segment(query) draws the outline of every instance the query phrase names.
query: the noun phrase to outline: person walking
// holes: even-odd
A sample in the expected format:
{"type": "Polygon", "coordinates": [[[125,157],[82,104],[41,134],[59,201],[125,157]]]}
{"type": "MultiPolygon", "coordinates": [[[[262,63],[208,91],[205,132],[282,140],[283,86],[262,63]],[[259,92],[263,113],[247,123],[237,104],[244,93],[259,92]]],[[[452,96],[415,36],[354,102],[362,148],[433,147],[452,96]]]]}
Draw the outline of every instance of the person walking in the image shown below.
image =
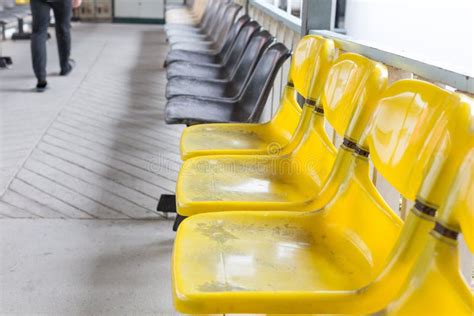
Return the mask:
{"type": "Polygon", "coordinates": [[[60,76],[67,76],[75,66],[74,61],[70,59],[71,45],[70,22],[72,14],[72,9],[81,6],[82,0],[31,0],[30,3],[32,15],[32,25],[31,48],[33,69],[37,80],[36,90],[41,93],[47,88],[46,71],[47,58],[46,43],[48,36],[48,28],[50,21],[50,11],[52,8],[55,18],[55,26],[60,66],[60,76]]]}

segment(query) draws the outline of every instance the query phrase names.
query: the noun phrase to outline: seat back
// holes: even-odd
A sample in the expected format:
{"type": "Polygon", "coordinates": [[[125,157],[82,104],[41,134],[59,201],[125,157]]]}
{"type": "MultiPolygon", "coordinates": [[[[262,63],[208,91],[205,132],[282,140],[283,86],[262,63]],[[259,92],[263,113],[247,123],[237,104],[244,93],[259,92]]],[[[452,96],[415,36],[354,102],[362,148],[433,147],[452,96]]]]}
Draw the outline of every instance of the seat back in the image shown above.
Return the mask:
{"type": "MultiPolygon", "coordinates": [[[[243,54],[246,52],[247,45],[255,33],[260,30],[261,27],[257,21],[250,21],[243,27],[241,31],[238,35],[224,61],[227,73],[231,74],[231,77],[235,75],[243,54]]],[[[245,65],[247,64],[242,64],[241,67],[249,67],[245,65]]],[[[247,54],[253,53],[255,51],[249,51],[247,54]]],[[[247,62],[252,59],[246,58],[247,62]]],[[[245,68],[240,71],[243,73],[245,68]]]]}
{"type": "Polygon", "coordinates": [[[226,37],[224,44],[221,49],[219,53],[219,55],[224,62],[225,63],[227,59],[228,55],[230,55],[231,49],[233,45],[237,39],[240,32],[245,25],[250,21],[250,17],[247,15],[243,15],[235,21],[226,37]]]}
{"type": "Polygon", "coordinates": [[[197,0],[193,2],[192,11],[195,16],[196,16],[199,21],[202,21],[203,16],[207,7],[208,0],[197,0]]]}
{"type": "MultiPolygon", "coordinates": [[[[460,103],[455,108],[451,108],[446,128],[441,130],[439,145],[434,154],[434,160],[439,162],[431,165],[435,172],[431,171],[422,186],[422,190],[435,191],[435,195],[446,192],[442,205],[438,211],[438,217],[429,237],[418,252],[412,254],[417,260],[397,295],[385,309],[385,314],[390,315],[434,314],[447,315],[472,315],[474,311],[474,297],[459,270],[459,257],[457,240],[458,234],[462,233],[471,253],[474,252],[473,224],[474,220],[474,128],[474,100],[460,95],[460,103]]],[[[426,191],[420,194],[428,194],[426,191]]],[[[428,235],[426,231],[421,233],[428,235]]],[[[417,236],[419,239],[424,236],[417,236]]]]}
{"type": "Polygon", "coordinates": [[[207,32],[207,31],[212,25],[215,18],[216,20],[219,11],[221,0],[209,0],[208,2],[205,10],[200,24],[199,25],[203,31],[207,32]]]}
{"type": "Polygon", "coordinates": [[[273,82],[282,64],[292,55],[283,43],[274,43],[265,51],[254,68],[248,81],[243,89],[243,93],[236,106],[232,115],[234,120],[239,121],[258,122],[262,113],[264,107],[273,84],[273,82]]]}
{"type": "Polygon", "coordinates": [[[335,51],[334,42],[315,35],[307,35],[300,40],[293,53],[289,76],[289,80],[293,83],[295,89],[304,99],[319,100],[328,72],[334,61],[335,51]]]}
{"type": "MultiPolygon", "coordinates": [[[[250,32],[254,32],[254,34],[246,46],[244,52],[239,61],[237,66],[230,76],[230,81],[227,88],[226,95],[237,97],[241,94],[245,85],[249,79],[260,57],[265,50],[271,43],[274,37],[266,30],[255,32],[255,29],[257,26],[256,22],[251,24],[244,34],[243,33],[241,41],[239,44],[244,42],[246,38],[250,35],[250,32]]],[[[232,58],[237,55],[237,51],[234,51],[232,58]]]]}
{"type": "Polygon", "coordinates": [[[215,4],[218,6],[217,11],[215,16],[210,23],[209,27],[205,29],[206,34],[214,41],[216,41],[218,35],[217,35],[220,29],[220,26],[223,22],[225,18],[227,10],[231,8],[233,4],[229,2],[221,0],[219,4],[215,4]]]}
{"type": "Polygon", "coordinates": [[[225,40],[230,30],[235,23],[237,15],[238,15],[242,8],[239,4],[231,4],[225,12],[221,22],[217,31],[211,35],[217,45],[217,50],[220,51],[225,44],[225,40]]]}
{"type": "MultiPolygon", "coordinates": [[[[375,263],[373,272],[380,273],[365,292],[366,296],[360,301],[369,304],[374,304],[369,295],[385,290],[385,298],[395,295],[415,262],[417,256],[425,247],[429,231],[439,202],[447,198],[442,186],[432,187],[436,179],[443,173],[443,182],[451,177],[442,169],[453,163],[445,164],[446,158],[452,144],[459,143],[452,140],[454,134],[450,131],[446,133],[451,114],[459,103],[459,99],[454,94],[432,84],[417,80],[402,80],[393,84],[374,101],[353,110],[353,116],[346,131],[347,139],[357,139],[358,143],[354,148],[354,156],[359,157],[353,178],[339,183],[342,187],[353,187],[343,194],[344,198],[339,200],[343,203],[345,197],[358,196],[353,205],[364,210],[343,229],[350,229],[368,249],[380,249],[378,256],[372,255],[375,263]],[[381,200],[380,196],[368,178],[368,166],[367,157],[370,152],[372,162],[378,173],[382,176],[405,197],[417,201],[407,216],[402,231],[392,237],[385,235],[391,225],[386,224],[392,211],[381,201],[377,208],[372,201],[381,200]],[[367,224],[377,228],[368,229],[367,224]],[[364,200],[368,201],[363,204],[358,204],[364,200]]],[[[349,216],[339,209],[338,217],[349,216]]]]}
{"type": "Polygon", "coordinates": [[[427,183],[423,183],[422,189],[420,195],[436,203],[439,196],[442,199],[443,205],[437,220],[441,225],[457,232],[462,232],[471,251],[474,252],[474,130],[474,99],[459,94],[455,94],[459,99],[459,104],[449,114],[447,126],[441,130],[442,136],[442,140],[437,153],[435,153],[435,160],[437,165],[443,165],[437,174],[437,178],[432,174],[429,175],[433,178],[427,183]]]}
{"type": "MultiPolygon", "coordinates": [[[[353,119],[353,114],[355,109],[366,110],[367,113],[372,113],[371,110],[366,108],[374,103],[379,95],[385,88],[387,84],[387,71],[386,67],[379,63],[373,61],[360,55],[351,53],[345,53],[338,58],[329,73],[322,96],[322,104],[324,108],[325,117],[340,137],[346,136],[349,140],[358,141],[360,136],[351,131],[348,135],[345,135],[351,120],[355,122],[361,119],[353,119]]],[[[358,123],[364,129],[363,123],[358,123]]]]}
{"type": "MultiPolygon", "coordinates": [[[[337,152],[325,130],[323,113],[329,123],[341,137],[345,135],[346,129],[355,108],[364,108],[378,96],[385,87],[387,82],[387,73],[384,66],[361,55],[350,53],[346,53],[339,56],[328,71],[323,85],[319,84],[313,84],[308,95],[315,99],[309,108],[308,100],[304,106],[311,109],[311,116],[300,142],[290,154],[301,166],[306,166],[303,173],[311,175],[312,180],[317,186],[315,190],[319,190],[331,173],[339,167],[334,165],[337,152]]],[[[357,136],[349,134],[346,138],[351,139],[354,143],[358,140],[357,136]]],[[[344,149],[353,150],[345,145],[344,149]]]]}
{"type": "Polygon", "coordinates": [[[312,111],[316,105],[320,103],[320,97],[328,71],[334,61],[335,53],[334,42],[315,35],[307,35],[300,40],[294,51],[290,68],[289,77],[289,83],[285,88],[280,107],[272,119],[270,124],[281,130],[286,130],[292,137],[285,146],[280,148],[279,154],[284,154],[293,151],[300,142],[304,134],[307,129],[312,115],[312,111]],[[289,89],[294,89],[292,95],[287,95],[289,89]],[[303,100],[301,107],[298,98],[303,100]]]}
{"type": "MultiPolygon", "coordinates": [[[[355,54],[343,54],[335,62],[328,75],[321,100],[330,122],[339,134],[345,135],[344,143],[339,150],[331,171],[309,208],[321,216],[312,223],[316,232],[323,234],[324,230],[339,231],[348,237],[352,244],[363,250],[366,259],[356,258],[351,260],[367,260],[367,268],[358,282],[362,286],[369,285],[357,292],[356,299],[347,304],[328,305],[332,313],[346,313],[357,305],[367,311],[378,307],[396,294],[414,263],[417,255],[424,249],[437,205],[445,198],[452,179],[453,172],[467,148],[473,148],[473,104],[466,101],[462,102],[454,94],[428,83],[415,80],[406,80],[395,83],[386,92],[387,73],[384,66],[355,54]],[[401,233],[402,222],[385,202],[377,191],[369,176],[369,151],[377,169],[392,185],[396,184],[402,194],[415,197],[418,191],[418,200],[406,220],[401,233]]],[[[299,160],[296,166],[310,166],[298,180],[305,186],[305,175],[321,174],[322,156],[315,155],[315,150],[326,144],[316,138],[324,131],[315,131],[314,123],[302,143],[293,153],[299,160]],[[313,161],[309,158],[317,156],[313,161]]],[[[459,211],[468,219],[472,218],[472,213],[459,211]]]]}
{"type": "MultiPolygon", "coordinates": [[[[458,101],[456,96],[447,91],[427,82],[412,80],[401,80],[391,86],[377,103],[377,115],[373,118],[371,131],[359,146],[370,149],[374,165],[380,174],[404,196],[411,200],[415,199],[432,164],[437,162],[433,161],[434,153],[438,151],[438,139],[444,129],[448,126],[449,112],[458,101]]],[[[434,197],[432,193],[423,197],[425,203],[437,206],[443,201],[446,195],[446,188],[440,189],[434,197]]],[[[361,134],[362,126],[355,124],[350,128],[357,134],[361,134]]],[[[363,117],[365,113],[361,112],[356,115],[363,117]]],[[[453,144],[455,140],[448,140],[453,144]]]]}
{"type": "MultiPolygon", "coordinates": [[[[353,132],[347,132],[349,122],[357,119],[353,118],[354,109],[365,109],[374,103],[380,93],[386,88],[388,75],[385,66],[360,55],[352,53],[343,53],[336,59],[327,73],[323,86],[319,85],[312,85],[313,90],[309,94],[313,101],[311,118],[307,119],[308,123],[301,140],[290,154],[301,164],[309,167],[308,173],[312,175],[312,180],[319,186],[324,185],[331,173],[336,173],[333,177],[338,176],[341,167],[334,164],[336,159],[337,151],[324,127],[324,117],[338,135],[345,138],[341,148],[352,151],[361,136],[353,132]]],[[[328,192],[322,192],[329,197],[338,186],[327,186],[328,192]]],[[[365,122],[359,124],[366,128],[365,122]]],[[[368,108],[367,113],[372,113],[368,108]]],[[[309,106],[307,101],[305,106],[309,106]]],[[[321,189],[317,186],[316,190],[321,189]]],[[[325,200],[321,198],[321,202],[325,200]]]]}

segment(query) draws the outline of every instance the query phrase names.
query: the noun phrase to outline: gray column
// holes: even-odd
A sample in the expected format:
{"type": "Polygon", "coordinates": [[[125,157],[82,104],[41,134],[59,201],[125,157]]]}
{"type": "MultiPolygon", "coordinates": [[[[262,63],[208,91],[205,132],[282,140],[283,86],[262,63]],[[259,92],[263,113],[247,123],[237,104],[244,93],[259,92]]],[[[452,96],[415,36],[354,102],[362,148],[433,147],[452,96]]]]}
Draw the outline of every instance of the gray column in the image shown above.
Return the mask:
{"type": "Polygon", "coordinates": [[[332,30],[334,27],[335,16],[336,0],[303,0],[302,15],[302,27],[301,34],[304,35],[308,34],[309,30],[332,30]]]}

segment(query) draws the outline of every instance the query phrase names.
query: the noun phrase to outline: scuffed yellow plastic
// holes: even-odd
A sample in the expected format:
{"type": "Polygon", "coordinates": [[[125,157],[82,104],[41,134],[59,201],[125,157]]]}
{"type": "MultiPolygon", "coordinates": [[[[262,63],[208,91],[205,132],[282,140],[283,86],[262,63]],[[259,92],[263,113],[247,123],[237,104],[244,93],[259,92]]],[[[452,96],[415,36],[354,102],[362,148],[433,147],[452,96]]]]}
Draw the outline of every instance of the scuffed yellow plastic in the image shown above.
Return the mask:
{"type": "MultiPolygon", "coordinates": [[[[368,176],[368,160],[343,148],[337,156],[347,163],[333,169],[329,177],[339,184],[323,206],[313,212],[238,211],[200,214],[186,219],[179,227],[173,257],[173,280],[175,305],[178,311],[186,313],[344,314],[367,314],[382,310],[399,294],[422,251],[433,248],[429,233],[433,226],[433,219],[413,209],[400,231],[402,224],[377,193],[368,176]]],[[[381,174],[393,183],[403,183],[415,163],[419,169],[413,183],[399,186],[404,193],[418,192],[418,198],[428,205],[437,206],[448,197],[435,196],[431,192],[444,192],[444,180],[456,174],[445,174],[460,153],[468,149],[473,134],[463,133],[453,127],[456,123],[465,133],[466,122],[472,124],[472,111],[465,111],[465,116],[453,115],[460,106],[459,97],[428,83],[414,80],[396,82],[371,106],[365,107],[366,111],[355,109],[346,135],[361,135],[359,146],[367,148],[376,157],[374,164],[381,174]],[[390,166],[398,170],[399,178],[392,176],[390,166]],[[437,119],[429,121],[433,113],[437,113],[437,119]],[[361,121],[366,130],[360,131],[361,121]]],[[[450,282],[459,272],[454,252],[444,251],[443,256],[450,255],[433,272],[439,280],[438,286],[449,286],[463,293],[465,300],[470,298],[459,284],[450,282]]],[[[452,307],[452,311],[462,311],[465,306],[457,305],[452,307]]],[[[447,297],[442,303],[458,302],[447,297]]],[[[435,295],[433,288],[425,293],[435,295]]],[[[472,218],[471,212],[463,218],[472,218]]]]}
{"type": "MultiPolygon", "coordinates": [[[[262,155],[228,155],[195,157],[184,162],[178,177],[176,193],[178,214],[188,216],[205,212],[240,210],[273,210],[306,211],[316,209],[333,194],[340,184],[339,176],[344,168],[350,165],[353,158],[347,147],[336,158],[337,152],[324,128],[324,117],[317,111],[320,107],[306,103],[295,136],[298,140],[272,154],[262,155]]],[[[332,66],[322,92],[321,105],[331,113],[328,118],[328,123],[340,126],[336,129],[343,137],[345,131],[340,122],[348,122],[355,109],[371,105],[386,85],[387,75],[382,65],[359,55],[346,53],[339,56],[332,66]]],[[[346,133],[346,137],[357,141],[359,136],[355,127],[346,133]]],[[[319,86],[313,83],[312,88],[318,90],[319,86]]],[[[312,89],[307,95],[315,95],[312,89]]]]}
{"type": "MultiPolygon", "coordinates": [[[[460,273],[458,242],[433,231],[430,236],[407,280],[399,292],[398,297],[391,302],[382,314],[387,315],[462,315],[469,316],[474,314],[474,297],[470,287],[460,273]]],[[[445,195],[443,204],[438,212],[437,222],[447,228],[462,234],[471,252],[474,253],[474,240],[473,236],[474,214],[474,100],[461,95],[461,104],[450,113],[450,119],[443,133],[445,137],[440,155],[443,161],[443,165],[438,182],[436,193],[445,195]]]]}

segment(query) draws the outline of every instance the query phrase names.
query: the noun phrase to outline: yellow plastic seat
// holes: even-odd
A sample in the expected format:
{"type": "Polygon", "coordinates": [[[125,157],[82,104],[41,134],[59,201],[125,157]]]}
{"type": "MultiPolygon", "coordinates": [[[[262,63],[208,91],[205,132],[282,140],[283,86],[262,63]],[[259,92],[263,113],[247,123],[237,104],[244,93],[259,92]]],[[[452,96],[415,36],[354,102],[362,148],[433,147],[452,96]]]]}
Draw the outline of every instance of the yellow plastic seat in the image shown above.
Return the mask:
{"type": "MultiPolygon", "coordinates": [[[[457,238],[458,233],[462,233],[471,253],[474,253],[474,130],[471,130],[470,139],[463,139],[470,144],[470,149],[463,163],[457,171],[457,177],[454,182],[447,181],[445,185],[449,188],[449,196],[438,212],[437,224],[432,231],[424,248],[398,296],[379,314],[384,315],[444,315],[469,316],[474,314],[474,297],[470,287],[465,281],[459,270],[459,258],[457,238]]],[[[459,163],[451,162],[447,172],[451,172],[459,163]]],[[[474,102],[470,101],[471,113],[474,114],[474,102]]],[[[459,159],[464,156],[460,151],[455,158],[459,159]]]]}
{"type": "Polygon", "coordinates": [[[452,109],[459,105],[459,100],[453,94],[431,84],[414,80],[404,80],[396,83],[383,93],[380,100],[355,109],[345,137],[360,138],[349,165],[341,173],[333,172],[330,177],[342,179],[331,197],[324,205],[312,212],[239,211],[202,214],[190,217],[182,222],[176,238],[173,257],[173,280],[175,305],[178,311],[185,313],[347,314],[360,314],[376,312],[385,307],[397,294],[421,250],[425,247],[429,230],[433,227],[433,218],[436,207],[446,198],[446,169],[441,168],[443,157],[466,145],[466,123],[462,135],[447,127],[452,109]],[[385,203],[371,183],[366,153],[369,149],[375,168],[406,198],[417,201],[401,230],[402,222],[385,203]],[[443,135],[448,135],[450,142],[440,146],[443,135]],[[440,187],[432,183],[444,183],[440,187]],[[443,178],[433,181],[441,174],[443,178]]]}
{"type": "MultiPolygon", "coordinates": [[[[303,114],[299,126],[306,126],[298,142],[292,142],[274,155],[227,155],[195,157],[184,162],[178,177],[176,194],[177,210],[180,215],[189,216],[203,212],[239,210],[259,210],[263,209],[304,211],[315,209],[324,199],[319,193],[332,168],[336,173],[347,165],[351,159],[351,145],[344,143],[336,160],[337,151],[324,129],[324,118],[321,112],[323,106],[325,116],[339,135],[343,136],[355,107],[363,107],[374,100],[386,85],[387,77],[386,68],[382,65],[356,54],[347,53],[338,57],[328,74],[322,93],[320,95],[319,83],[313,81],[303,111],[311,115],[303,114]],[[315,104],[307,100],[321,100],[315,104]]],[[[351,143],[358,140],[357,136],[347,136],[351,143]]],[[[325,191],[334,189],[333,185],[325,191]]]]}
{"type": "MultiPolygon", "coordinates": [[[[329,68],[334,60],[334,42],[318,36],[309,35],[301,39],[294,51],[289,74],[289,83],[285,86],[280,107],[269,123],[257,124],[234,123],[222,124],[205,124],[188,127],[183,132],[180,145],[181,156],[183,160],[198,156],[210,155],[239,154],[245,155],[252,154],[267,154],[276,153],[291,142],[298,142],[299,136],[294,134],[300,120],[302,111],[297,99],[298,92],[303,98],[307,98],[308,87],[311,82],[311,77],[315,78],[317,85],[314,94],[319,95],[329,68]]],[[[299,134],[303,133],[300,128],[299,134]]]]}

